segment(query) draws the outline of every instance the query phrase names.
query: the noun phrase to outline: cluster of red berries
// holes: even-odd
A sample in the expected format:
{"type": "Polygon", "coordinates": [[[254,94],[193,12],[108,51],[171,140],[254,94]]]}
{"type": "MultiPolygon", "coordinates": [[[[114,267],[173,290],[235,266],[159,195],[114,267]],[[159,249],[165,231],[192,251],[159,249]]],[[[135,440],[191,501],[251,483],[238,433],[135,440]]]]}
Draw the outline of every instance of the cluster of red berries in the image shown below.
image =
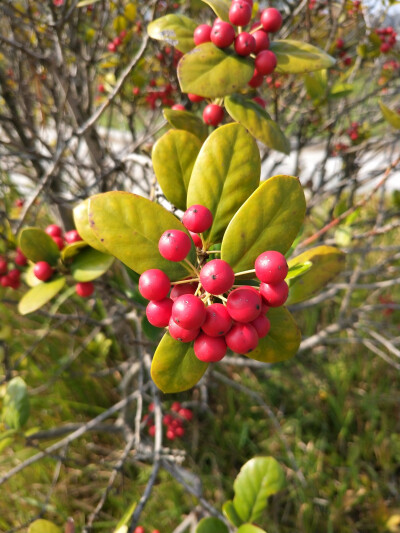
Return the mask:
{"type": "Polygon", "coordinates": [[[127,35],[127,31],[126,30],[122,30],[119,34],[119,35],[115,37],[112,41],[107,44],[107,50],[113,53],[117,52],[119,47],[123,44],[123,42],[127,35]]]}
{"type": "Polygon", "coordinates": [[[56,224],[52,224],[46,227],[45,231],[53,240],[57,245],[60,251],[64,248],[66,244],[71,244],[75,242],[82,241],[82,239],[79,234],[76,230],[71,230],[63,234],[62,228],[56,224]]]}
{"type": "MultiPolygon", "coordinates": [[[[289,271],[285,257],[277,251],[266,251],[257,257],[254,270],[238,273],[236,276],[253,272],[261,283],[259,287],[242,285],[234,286],[235,274],[228,262],[218,259],[200,262],[200,271],[190,264],[196,278],[171,283],[167,275],[161,269],[151,269],[144,272],[139,279],[139,290],[143,297],[150,301],[146,309],[146,316],[151,324],[161,328],[166,327],[173,338],[182,342],[194,342],[194,353],[203,362],[216,362],[224,357],[228,348],[239,354],[245,354],[256,348],[259,340],[268,334],[271,325],[266,315],[269,307],[278,307],[284,304],[288,296],[288,286],[284,279],[289,271]]],[[[173,261],[185,261],[192,246],[192,240],[186,232],[178,230],[166,230],[159,240],[159,251],[164,258],[173,261]]],[[[194,243],[198,249],[203,244],[199,234],[210,228],[212,223],[212,213],[203,205],[193,205],[183,215],[182,222],[195,238],[194,243]]],[[[209,254],[201,250],[197,253],[200,257],[209,254]]]]}
{"type": "Polygon", "coordinates": [[[0,256],[0,285],[5,288],[9,287],[14,290],[16,290],[20,287],[21,281],[20,282],[21,271],[16,266],[23,267],[27,265],[27,259],[19,248],[17,248],[15,256],[13,260],[14,264],[14,268],[9,268],[11,264],[5,256],[0,256]]]}
{"type": "MultiPolygon", "coordinates": [[[[166,430],[166,438],[169,440],[173,440],[183,437],[185,433],[185,423],[191,421],[193,417],[193,413],[190,409],[182,407],[181,402],[173,402],[171,406],[170,411],[164,414],[162,422],[166,430]]],[[[156,429],[154,423],[153,414],[154,408],[154,404],[151,403],[148,408],[148,413],[144,415],[142,422],[146,423],[148,430],[148,434],[152,437],[154,437],[156,429]]]]}
{"type": "MultiPolygon", "coordinates": [[[[134,531],[133,533],[146,533],[145,528],[142,526],[137,526],[134,531]]],[[[152,530],[151,533],[160,533],[160,531],[158,530],[152,530]]]]}
{"type": "MultiPolygon", "coordinates": [[[[176,88],[172,84],[168,83],[163,88],[159,88],[152,90],[146,92],[145,101],[153,111],[155,108],[156,110],[157,104],[165,106],[170,106],[174,104],[174,100],[171,96],[176,93],[176,88]]],[[[150,80],[150,87],[156,87],[156,83],[155,80],[150,80]]],[[[136,95],[140,94],[135,89],[134,87],[133,92],[136,95]]]]}
{"type": "Polygon", "coordinates": [[[397,34],[392,27],[387,27],[380,29],[376,29],[375,32],[378,36],[381,42],[380,49],[381,52],[387,54],[393,48],[396,43],[397,39],[397,34]]]}
{"type": "Polygon", "coordinates": [[[347,11],[349,15],[354,15],[358,14],[361,10],[361,1],[359,0],[353,0],[353,2],[350,2],[347,6],[347,11]]]}

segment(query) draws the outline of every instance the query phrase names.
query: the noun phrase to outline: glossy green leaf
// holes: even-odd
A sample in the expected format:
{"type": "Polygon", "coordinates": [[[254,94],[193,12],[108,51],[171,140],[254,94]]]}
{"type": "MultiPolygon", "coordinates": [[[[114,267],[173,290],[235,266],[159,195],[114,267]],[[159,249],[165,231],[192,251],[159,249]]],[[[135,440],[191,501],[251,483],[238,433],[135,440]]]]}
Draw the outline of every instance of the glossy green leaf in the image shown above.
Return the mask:
{"type": "Polygon", "coordinates": [[[196,528],[196,533],[229,533],[228,527],[220,519],[213,517],[208,517],[202,519],[198,524],[196,528]]]}
{"type": "Polygon", "coordinates": [[[270,363],[275,363],[287,360],[296,355],[301,341],[301,333],[291,313],[284,307],[272,308],[268,310],[267,316],[271,324],[270,330],[267,336],[259,340],[258,346],[252,351],[246,354],[247,357],[261,362],[270,363]]]}
{"type": "Polygon", "coordinates": [[[243,58],[234,53],[232,49],[223,49],[217,48],[213,43],[205,43],[198,46],[188,53],[183,56],[178,65],[178,76],[182,92],[189,93],[193,93],[204,97],[211,98],[221,97],[236,92],[241,89],[246,87],[248,82],[252,78],[254,70],[254,64],[246,58],[243,58]]]}
{"type": "Polygon", "coordinates": [[[208,367],[208,363],[201,362],[194,354],[193,343],[183,343],[174,339],[167,332],[160,342],[154,354],[151,369],[151,375],[154,382],[164,393],[172,393],[181,392],[189,389],[196,385],[208,367]]]}
{"type": "Polygon", "coordinates": [[[392,110],[381,102],[380,100],[379,104],[381,109],[381,111],[385,119],[390,125],[396,129],[400,129],[400,113],[397,112],[392,110]]]}
{"type": "Polygon", "coordinates": [[[270,50],[274,52],[277,57],[277,67],[275,71],[285,73],[303,73],[317,71],[332,67],[336,62],[334,58],[319,48],[307,43],[288,39],[283,40],[273,40],[270,45],[270,50]]]}
{"type": "Polygon", "coordinates": [[[111,266],[114,260],[113,256],[99,252],[99,251],[92,248],[87,248],[77,255],[74,259],[71,268],[72,275],[75,280],[79,282],[86,282],[96,279],[105,273],[111,266]]]}
{"type": "MultiPolygon", "coordinates": [[[[188,233],[182,224],[176,217],[161,206],[143,197],[130,193],[117,191],[100,194],[90,198],[89,213],[91,227],[97,237],[110,253],[133,270],[140,274],[150,268],[160,268],[173,280],[181,279],[188,275],[187,267],[182,263],[169,262],[161,256],[158,250],[158,243],[163,232],[169,229],[177,229],[188,233]]],[[[194,244],[187,258],[194,264],[196,260],[194,244]]]]}
{"type": "Polygon", "coordinates": [[[265,144],[269,147],[286,154],[290,154],[290,143],[280,129],[277,123],[271,119],[270,115],[258,104],[252,100],[238,94],[225,97],[225,106],[228,113],[233,119],[241,124],[256,138],[265,144]]]}
{"type": "Polygon", "coordinates": [[[184,53],[188,52],[194,48],[195,44],[194,45],[193,33],[197,26],[197,23],[191,19],[183,15],[173,14],[169,14],[155,20],[149,24],[147,29],[149,36],[154,39],[163,41],[174,47],[184,53]]]}
{"type": "Polygon", "coordinates": [[[32,227],[26,227],[20,232],[18,246],[29,260],[35,263],[39,261],[46,261],[52,265],[56,264],[60,256],[60,252],[57,245],[51,237],[44,231],[38,228],[32,227]]]}
{"type": "Polygon", "coordinates": [[[88,212],[89,200],[90,199],[86,199],[75,207],[73,210],[73,215],[75,226],[79,234],[83,240],[93,248],[99,251],[105,253],[109,253],[105,247],[98,239],[92,230],[89,224],[88,212]]]}
{"type": "Polygon", "coordinates": [[[57,294],[61,291],[65,284],[66,280],[63,276],[47,282],[43,282],[27,291],[18,303],[18,312],[23,315],[30,313],[37,310],[47,303],[57,294]]]}
{"type": "Polygon", "coordinates": [[[258,520],[267,505],[267,498],[271,495],[277,492],[283,487],[285,480],[283,470],[277,461],[271,457],[255,457],[244,464],[234,482],[234,497],[233,502],[236,511],[243,522],[254,522],[258,520]]]}
{"type": "Polygon", "coordinates": [[[328,246],[319,246],[306,251],[287,262],[290,268],[297,264],[312,261],[312,268],[302,276],[293,280],[290,284],[289,296],[287,301],[287,305],[298,303],[308,299],[325,287],[345,266],[345,254],[340,250],[334,247],[328,246]]]}
{"type": "Polygon", "coordinates": [[[225,233],[222,243],[222,251],[221,258],[228,262],[236,273],[254,268],[254,263],[259,254],[267,250],[275,250],[285,254],[301,228],[305,214],[306,206],[303,190],[298,179],[292,176],[279,175],[273,177],[262,183],[243,205],[232,219],[225,233]]]}
{"type": "Polygon", "coordinates": [[[159,139],[154,146],[152,154],[152,160],[155,174],[163,192],[167,200],[177,207],[182,210],[186,210],[186,203],[187,191],[194,163],[201,148],[202,143],[199,138],[187,131],[181,130],[170,130],[159,139]]]}
{"type": "Polygon", "coordinates": [[[172,127],[180,130],[184,130],[189,132],[196,136],[203,142],[207,138],[208,134],[208,127],[203,121],[203,120],[193,113],[188,111],[176,110],[165,108],[163,112],[165,118],[172,127]]]}
{"type": "Polygon", "coordinates": [[[28,529],[28,533],[62,533],[60,528],[53,523],[47,520],[42,519],[38,519],[31,523],[28,529]]]}
{"type": "Polygon", "coordinates": [[[222,507],[222,511],[225,516],[233,525],[237,526],[237,527],[241,525],[242,521],[238,515],[237,514],[232,500],[229,500],[224,503],[222,507]]]}
{"type": "Polygon", "coordinates": [[[259,150],[254,139],[241,124],[234,123],[219,127],[211,134],[203,145],[195,163],[189,185],[187,197],[187,206],[198,204],[204,205],[210,209],[214,217],[213,224],[210,231],[205,233],[206,239],[209,243],[219,242],[222,237],[229,222],[239,208],[258,186],[260,174],[260,159],[259,150]]]}
{"type": "Polygon", "coordinates": [[[61,252],[61,258],[63,262],[68,261],[66,260],[70,259],[78,254],[82,249],[83,248],[87,247],[89,245],[84,241],[79,241],[66,245],[61,252]]]}
{"type": "Polygon", "coordinates": [[[239,527],[236,533],[266,533],[266,531],[253,524],[243,524],[243,525],[239,527]]]}
{"type": "Polygon", "coordinates": [[[312,267],[312,262],[310,261],[306,261],[305,263],[301,263],[297,264],[291,266],[285,279],[287,282],[290,280],[294,279],[303,275],[312,267]]]}
{"type": "Polygon", "coordinates": [[[229,11],[231,3],[231,1],[229,0],[202,0],[208,5],[209,5],[216,15],[222,20],[229,22],[229,11]]]}
{"type": "Polygon", "coordinates": [[[29,417],[30,406],[29,405],[29,398],[26,383],[20,376],[15,377],[7,384],[6,391],[3,401],[2,419],[8,428],[16,430],[20,429],[27,421],[29,417]]]}

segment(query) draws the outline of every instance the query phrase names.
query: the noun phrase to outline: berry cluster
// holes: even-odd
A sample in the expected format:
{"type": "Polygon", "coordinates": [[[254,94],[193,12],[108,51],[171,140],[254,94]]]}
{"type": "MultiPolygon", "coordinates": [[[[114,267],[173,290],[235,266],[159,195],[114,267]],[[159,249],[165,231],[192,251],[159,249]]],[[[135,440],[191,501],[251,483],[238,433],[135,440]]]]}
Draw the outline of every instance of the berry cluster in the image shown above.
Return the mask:
{"type": "Polygon", "coordinates": [[[119,34],[119,35],[115,37],[112,41],[107,44],[107,48],[109,52],[113,53],[117,52],[120,47],[123,43],[123,42],[127,35],[127,31],[126,30],[122,30],[119,34]]]}
{"type": "Polygon", "coordinates": [[[164,258],[173,261],[185,261],[197,277],[172,283],[161,269],[151,269],[144,272],[139,279],[139,290],[143,297],[150,301],[146,309],[146,316],[151,324],[161,328],[166,327],[173,338],[182,342],[194,342],[194,353],[203,362],[216,362],[224,357],[228,348],[239,354],[246,354],[257,347],[259,339],[269,334],[270,322],[265,315],[270,307],[278,307],[284,304],[288,296],[288,284],[284,281],[289,269],[284,256],[276,251],[267,251],[259,255],[255,262],[255,269],[235,274],[229,263],[221,259],[214,259],[204,262],[204,257],[208,258],[209,253],[199,249],[202,244],[202,240],[199,234],[210,228],[212,223],[212,213],[203,205],[193,205],[183,215],[182,222],[198,242],[194,241],[198,252],[199,270],[186,259],[192,245],[192,241],[188,234],[179,230],[166,230],[159,240],[159,251],[164,258]],[[236,276],[254,273],[260,282],[259,286],[234,285],[236,276]]]}
{"type": "Polygon", "coordinates": [[[57,245],[60,251],[64,248],[66,244],[71,244],[75,242],[81,241],[82,239],[79,234],[76,230],[71,230],[63,234],[62,228],[56,224],[52,224],[46,227],[45,231],[53,240],[57,245]]]}
{"type": "MultiPolygon", "coordinates": [[[[193,413],[190,409],[182,407],[181,402],[173,402],[169,411],[163,417],[163,424],[166,430],[166,438],[169,440],[173,440],[183,437],[185,433],[185,423],[191,421],[193,417],[193,413]]],[[[156,429],[154,423],[153,414],[154,408],[154,404],[150,404],[148,408],[148,413],[144,415],[142,422],[146,423],[148,428],[148,432],[151,437],[154,437],[156,429]]]]}
{"type": "Polygon", "coordinates": [[[21,281],[20,282],[21,270],[16,266],[23,267],[27,265],[27,260],[21,250],[17,248],[16,254],[13,260],[14,264],[14,268],[9,268],[11,263],[5,256],[0,256],[0,285],[5,288],[9,287],[14,290],[16,290],[20,287],[21,281]]]}
{"type": "MultiPolygon", "coordinates": [[[[133,533],[146,533],[145,528],[142,526],[137,526],[134,531],[133,533]]],[[[151,533],[160,533],[160,531],[158,530],[152,530],[151,533]]]]}
{"type": "Polygon", "coordinates": [[[389,52],[393,48],[396,43],[397,38],[397,34],[392,27],[387,27],[380,29],[376,29],[375,32],[378,36],[381,42],[380,51],[385,54],[389,52]]]}
{"type": "Polygon", "coordinates": [[[346,130],[346,134],[347,134],[354,145],[360,143],[370,137],[370,133],[368,127],[364,124],[355,121],[351,123],[350,127],[346,130]]]}

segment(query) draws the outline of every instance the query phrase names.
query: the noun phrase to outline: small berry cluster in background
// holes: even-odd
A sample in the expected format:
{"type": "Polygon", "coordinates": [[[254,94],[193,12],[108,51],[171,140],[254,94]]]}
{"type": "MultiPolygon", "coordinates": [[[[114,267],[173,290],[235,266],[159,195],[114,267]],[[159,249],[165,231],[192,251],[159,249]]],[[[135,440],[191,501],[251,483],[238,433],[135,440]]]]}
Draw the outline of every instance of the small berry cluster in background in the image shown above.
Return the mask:
{"type": "MultiPolygon", "coordinates": [[[[193,419],[193,413],[190,409],[182,407],[181,402],[173,402],[169,411],[164,414],[162,422],[165,429],[165,435],[168,440],[174,440],[177,438],[182,438],[185,433],[185,424],[193,419]]],[[[153,417],[154,405],[152,402],[148,408],[148,413],[144,415],[142,422],[146,424],[148,428],[148,434],[152,437],[154,437],[156,430],[153,417]]]]}
{"type": "Polygon", "coordinates": [[[109,52],[114,53],[118,51],[127,35],[127,31],[126,30],[122,30],[119,34],[119,35],[115,37],[112,41],[108,43],[107,48],[109,52]]]}
{"type": "Polygon", "coordinates": [[[20,278],[21,274],[21,269],[16,267],[25,267],[27,264],[27,260],[21,250],[17,248],[15,255],[13,259],[9,259],[2,255],[0,255],[0,285],[4,288],[10,288],[16,291],[20,286],[21,282],[20,278]]]}
{"type": "Polygon", "coordinates": [[[397,39],[397,34],[392,27],[385,27],[387,28],[376,29],[375,32],[378,36],[381,42],[380,51],[385,54],[390,52],[396,43],[397,39]]]}
{"type": "MultiPolygon", "coordinates": [[[[134,531],[133,533],[146,533],[146,531],[144,527],[142,526],[137,526],[134,531]]],[[[158,530],[152,530],[151,533],[160,533],[160,531],[158,530]]]]}

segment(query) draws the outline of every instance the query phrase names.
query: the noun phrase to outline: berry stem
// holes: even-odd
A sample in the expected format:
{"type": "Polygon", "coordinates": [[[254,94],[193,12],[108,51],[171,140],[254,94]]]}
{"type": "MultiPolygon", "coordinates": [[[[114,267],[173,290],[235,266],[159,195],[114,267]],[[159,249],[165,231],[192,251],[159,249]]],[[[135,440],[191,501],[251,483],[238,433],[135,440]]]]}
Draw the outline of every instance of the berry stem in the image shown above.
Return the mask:
{"type": "Polygon", "coordinates": [[[217,298],[218,298],[224,302],[225,304],[227,303],[227,299],[221,295],[218,295],[217,298]]]}
{"type": "Polygon", "coordinates": [[[214,253],[217,254],[221,254],[221,250],[208,250],[207,253],[210,254],[214,253]]]}
{"type": "Polygon", "coordinates": [[[194,265],[186,258],[183,261],[190,270],[192,274],[194,274],[197,278],[199,275],[199,273],[194,265]]]}
{"type": "Polygon", "coordinates": [[[244,271],[236,273],[235,272],[235,277],[241,275],[249,274],[251,273],[255,273],[255,269],[252,269],[244,271]]]}
{"type": "Polygon", "coordinates": [[[199,279],[197,276],[196,278],[186,279],[174,282],[171,282],[171,285],[176,285],[190,283],[195,281],[199,281],[199,279]]]}
{"type": "Polygon", "coordinates": [[[251,30],[249,33],[252,34],[257,31],[263,29],[263,27],[261,23],[260,25],[251,30]]]}

